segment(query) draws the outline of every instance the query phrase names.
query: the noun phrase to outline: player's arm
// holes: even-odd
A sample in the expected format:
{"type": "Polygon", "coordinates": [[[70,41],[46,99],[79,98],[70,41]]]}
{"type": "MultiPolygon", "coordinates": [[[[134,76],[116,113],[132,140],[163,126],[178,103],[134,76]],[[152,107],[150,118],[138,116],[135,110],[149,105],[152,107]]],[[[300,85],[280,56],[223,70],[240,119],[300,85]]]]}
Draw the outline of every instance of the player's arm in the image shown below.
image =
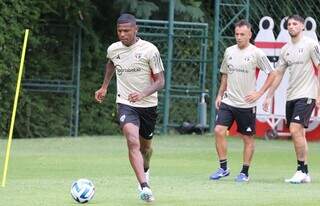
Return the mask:
{"type": "Polygon", "coordinates": [[[112,61],[110,60],[109,59],[105,67],[105,74],[103,83],[100,89],[95,92],[95,98],[97,102],[102,103],[103,100],[107,92],[108,87],[113,75],[115,71],[115,67],[112,61]]]}
{"type": "Polygon", "coordinates": [[[276,72],[274,71],[273,71],[269,73],[266,80],[265,81],[262,87],[257,91],[252,92],[248,95],[245,98],[245,99],[248,103],[252,103],[258,100],[270,87],[274,80],[276,76],[276,72]]]}
{"type": "Polygon", "coordinates": [[[271,85],[273,81],[275,78],[275,73],[273,68],[270,62],[267,57],[263,51],[259,49],[258,51],[257,49],[257,67],[268,75],[267,78],[261,88],[257,91],[252,91],[246,96],[245,97],[245,101],[249,103],[253,103],[257,101],[268,89],[271,85]]]}
{"type": "Polygon", "coordinates": [[[222,74],[221,76],[221,80],[220,85],[217,96],[216,97],[215,103],[216,109],[219,109],[222,99],[223,96],[225,91],[226,91],[227,87],[227,78],[228,78],[227,74],[223,73],[220,74],[222,74]]]}
{"type": "Polygon", "coordinates": [[[278,87],[280,84],[285,72],[285,70],[276,69],[274,72],[275,76],[272,82],[265,99],[263,103],[263,110],[267,112],[268,112],[269,108],[270,104],[271,106],[272,99],[274,95],[275,91],[278,87]]]}
{"type": "Polygon", "coordinates": [[[316,101],[316,105],[319,109],[320,107],[320,47],[318,42],[315,41],[311,43],[311,53],[310,51],[312,61],[314,65],[316,65],[318,73],[317,83],[318,89],[318,93],[316,101]]]}
{"type": "Polygon", "coordinates": [[[129,93],[128,100],[131,102],[135,102],[139,101],[145,97],[149,96],[155,92],[161,90],[164,86],[165,82],[164,73],[162,70],[161,72],[154,74],[153,75],[153,80],[151,84],[151,85],[146,88],[141,92],[134,92],[130,94],[129,93]]]}

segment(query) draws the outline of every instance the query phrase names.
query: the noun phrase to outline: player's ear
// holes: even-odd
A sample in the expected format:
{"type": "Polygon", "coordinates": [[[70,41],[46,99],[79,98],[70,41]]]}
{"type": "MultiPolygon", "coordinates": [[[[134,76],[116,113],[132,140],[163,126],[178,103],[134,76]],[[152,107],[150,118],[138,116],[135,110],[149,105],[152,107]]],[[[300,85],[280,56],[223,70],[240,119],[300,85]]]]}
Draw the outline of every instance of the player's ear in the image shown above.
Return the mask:
{"type": "Polygon", "coordinates": [[[135,28],[135,32],[137,35],[138,31],[138,26],[136,24],[135,28]]]}
{"type": "Polygon", "coordinates": [[[253,38],[252,37],[252,31],[250,29],[249,34],[249,39],[253,38]]]}

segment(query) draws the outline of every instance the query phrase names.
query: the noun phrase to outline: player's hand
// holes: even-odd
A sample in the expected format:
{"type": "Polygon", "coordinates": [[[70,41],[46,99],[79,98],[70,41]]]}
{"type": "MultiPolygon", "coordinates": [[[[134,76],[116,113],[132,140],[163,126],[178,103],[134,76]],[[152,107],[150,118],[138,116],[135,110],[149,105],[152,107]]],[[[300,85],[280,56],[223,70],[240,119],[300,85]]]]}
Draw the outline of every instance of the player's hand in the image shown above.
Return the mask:
{"type": "Polygon", "coordinates": [[[316,100],[316,105],[319,110],[320,108],[320,95],[316,100]]]}
{"type": "Polygon", "coordinates": [[[253,103],[257,101],[262,95],[259,91],[254,91],[250,92],[246,97],[245,95],[245,101],[248,103],[253,103]]]}
{"type": "Polygon", "coordinates": [[[107,89],[102,87],[100,89],[95,92],[95,99],[98,103],[102,103],[104,99],[107,92],[107,89]]]}
{"type": "Polygon", "coordinates": [[[144,97],[143,93],[138,92],[134,92],[128,95],[128,101],[134,103],[134,102],[138,102],[139,101],[143,99],[141,98],[145,98],[144,97]]]}
{"type": "Polygon", "coordinates": [[[219,95],[216,97],[215,104],[216,109],[219,109],[221,104],[221,101],[222,99],[220,95],[219,95]]]}
{"type": "Polygon", "coordinates": [[[271,98],[266,98],[263,103],[263,109],[265,112],[269,112],[269,108],[271,104],[271,100],[272,102],[271,98]]]}

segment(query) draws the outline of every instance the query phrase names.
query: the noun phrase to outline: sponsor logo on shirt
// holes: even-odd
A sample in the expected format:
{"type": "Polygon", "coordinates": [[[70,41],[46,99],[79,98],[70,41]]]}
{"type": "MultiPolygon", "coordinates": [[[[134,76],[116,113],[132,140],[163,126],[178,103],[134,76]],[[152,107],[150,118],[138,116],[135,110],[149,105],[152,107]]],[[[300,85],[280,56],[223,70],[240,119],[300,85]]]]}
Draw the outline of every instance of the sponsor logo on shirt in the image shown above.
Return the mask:
{"type": "Polygon", "coordinates": [[[123,68],[119,65],[115,65],[115,68],[118,75],[120,76],[125,72],[139,72],[143,69],[135,67],[126,69],[123,68]]]}
{"type": "Polygon", "coordinates": [[[234,72],[248,73],[250,72],[246,69],[242,68],[236,68],[231,64],[229,64],[227,65],[228,69],[228,73],[231,74],[234,72]]]}

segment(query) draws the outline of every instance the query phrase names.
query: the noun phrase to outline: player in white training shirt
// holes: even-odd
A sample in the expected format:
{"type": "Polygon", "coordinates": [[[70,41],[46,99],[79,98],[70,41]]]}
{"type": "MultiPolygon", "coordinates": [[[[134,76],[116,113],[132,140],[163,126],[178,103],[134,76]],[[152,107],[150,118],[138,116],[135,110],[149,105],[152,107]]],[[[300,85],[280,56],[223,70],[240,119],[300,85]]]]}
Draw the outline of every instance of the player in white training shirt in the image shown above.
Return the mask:
{"type": "Polygon", "coordinates": [[[270,89],[264,103],[264,110],[268,111],[275,90],[280,83],[285,71],[289,72],[289,81],[287,91],[286,114],[287,125],[291,134],[294,145],[297,161],[297,170],[293,177],[284,181],[294,183],[306,183],[311,181],[311,179],[308,171],[307,154],[308,148],[305,136],[305,130],[308,126],[312,112],[315,106],[320,107],[320,98],[319,81],[316,76],[314,68],[319,70],[320,62],[319,43],[303,35],[304,23],[304,19],[298,15],[293,15],[287,18],[288,31],[292,39],[282,48],[276,70],[278,75],[270,89]]]}
{"type": "Polygon", "coordinates": [[[216,148],[220,164],[220,168],[209,176],[211,180],[218,180],[231,174],[227,165],[227,143],[225,138],[227,130],[231,127],[233,122],[236,120],[238,131],[244,142],[243,161],[242,169],[235,180],[238,182],[245,182],[249,181],[249,176],[248,171],[254,151],[254,141],[256,113],[256,102],[270,86],[274,78],[274,74],[272,66],[264,53],[259,48],[249,43],[252,35],[250,22],[242,20],[235,24],[235,36],[237,44],[226,49],[220,71],[222,75],[221,82],[218,94],[216,98],[216,107],[218,110],[216,121],[215,134],[216,148]],[[256,91],[256,67],[269,75],[264,84],[259,91],[256,91]]]}
{"type": "Polygon", "coordinates": [[[152,150],[151,144],[157,116],[156,110],[158,102],[157,96],[157,92],[164,87],[164,70],[162,61],[158,49],[152,43],[142,40],[136,36],[137,30],[136,20],[134,16],[129,14],[122,14],[117,21],[117,32],[119,41],[109,46],[107,53],[108,62],[106,66],[105,78],[102,86],[95,94],[96,100],[101,103],[105,97],[109,83],[115,71],[117,79],[117,97],[118,117],[121,129],[126,138],[129,152],[129,160],[139,183],[139,195],[142,200],[149,202],[154,200],[152,192],[148,183],[149,175],[149,167],[152,150]]]}

